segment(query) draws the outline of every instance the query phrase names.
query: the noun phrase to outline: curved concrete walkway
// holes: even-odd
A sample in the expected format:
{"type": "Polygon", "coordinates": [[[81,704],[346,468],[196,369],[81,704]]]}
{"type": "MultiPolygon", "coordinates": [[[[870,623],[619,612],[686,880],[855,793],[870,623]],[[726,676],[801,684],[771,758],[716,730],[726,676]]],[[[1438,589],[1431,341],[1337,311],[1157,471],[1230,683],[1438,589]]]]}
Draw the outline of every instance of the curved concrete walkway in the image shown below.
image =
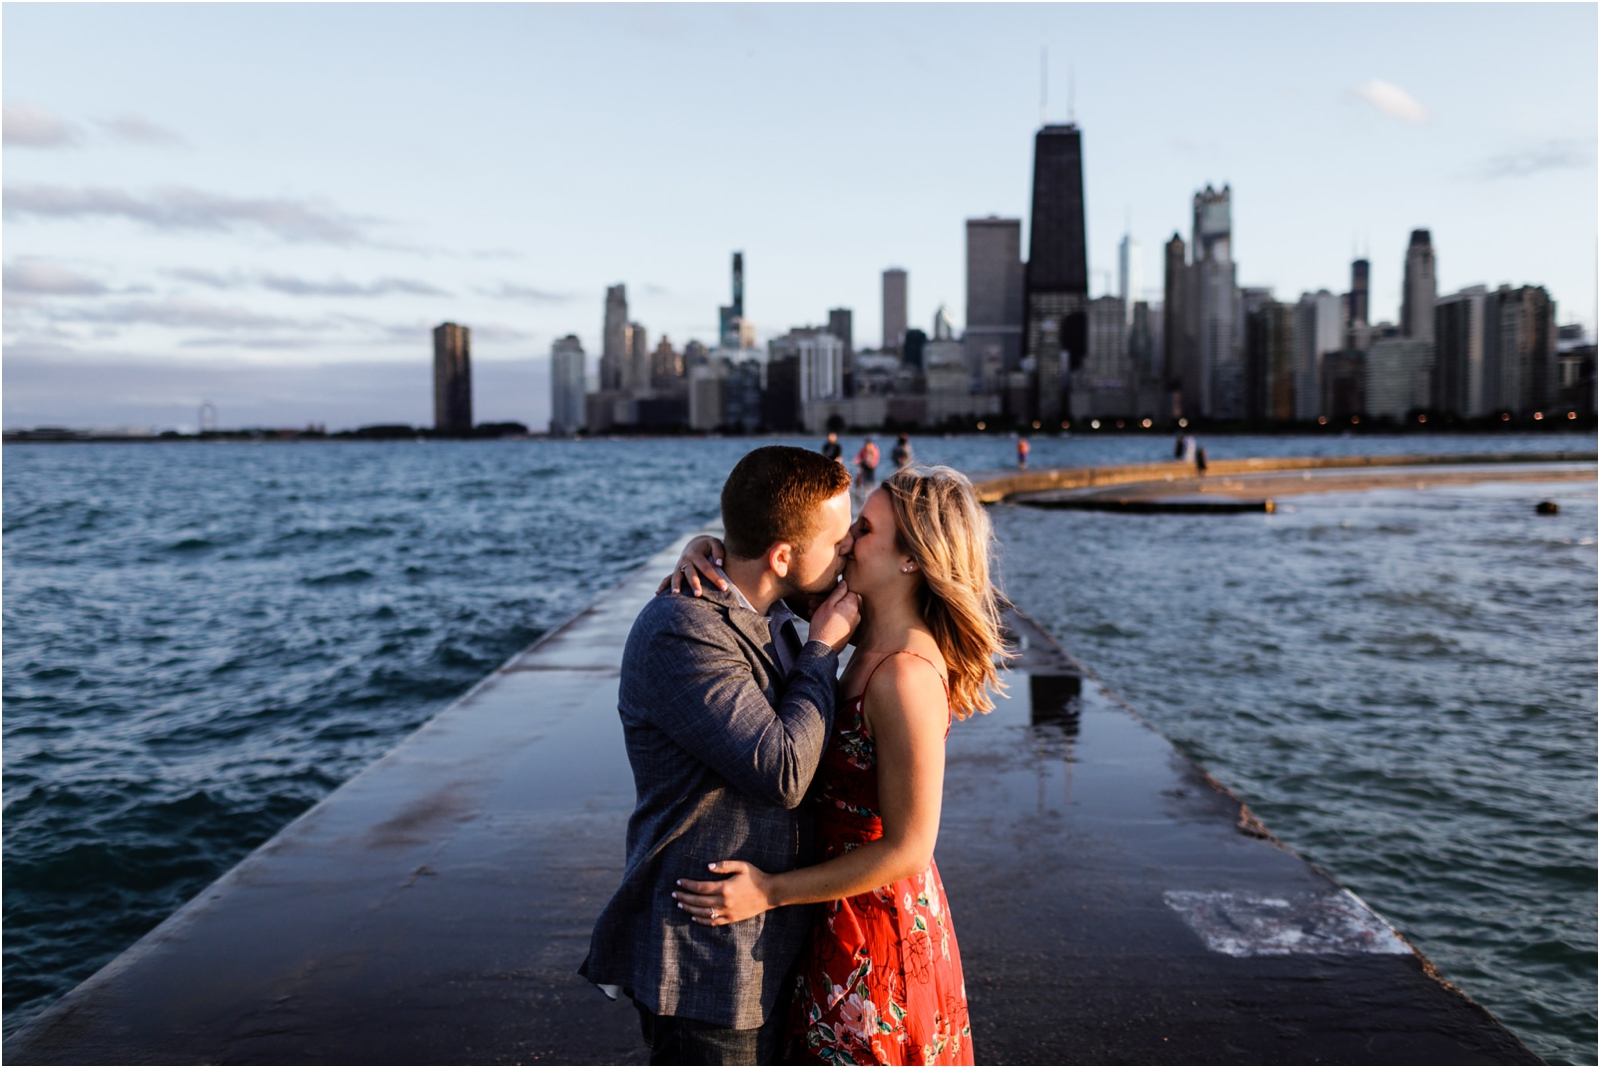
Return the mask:
{"type": "MultiPolygon", "coordinates": [[[[633,790],[615,707],[621,650],[633,618],[680,550],[680,540],[572,620],[517,656],[370,767],[329,795],[140,941],[5,1042],[6,1063],[644,1063],[632,1008],[609,1002],[576,975],[595,916],[619,880],[633,790]]],[[[963,953],[979,1063],[1537,1063],[1516,1037],[1447,983],[1375,913],[1273,839],[1242,805],[1104,689],[1025,616],[1008,619],[1022,656],[1007,674],[1012,696],[994,714],[957,725],[951,737],[939,856],[963,953]]]]}

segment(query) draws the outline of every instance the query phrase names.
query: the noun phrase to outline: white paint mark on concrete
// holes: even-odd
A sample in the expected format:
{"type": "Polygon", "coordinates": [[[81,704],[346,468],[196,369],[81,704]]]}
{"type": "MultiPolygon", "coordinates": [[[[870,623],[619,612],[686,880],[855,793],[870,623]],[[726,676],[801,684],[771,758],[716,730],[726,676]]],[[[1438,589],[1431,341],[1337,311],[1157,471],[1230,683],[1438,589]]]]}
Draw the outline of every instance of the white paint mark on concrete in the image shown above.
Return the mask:
{"type": "Polygon", "coordinates": [[[1200,936],[1210,950],[1234,957],[1275,956],[1295,954],[1348,955],[1364,953],[1407,954],[1412,952],[1391,926],[1348,890],[1331,893],[1270,896],[1239,892],[1166,891],[1162,898],[1200,936]]]}

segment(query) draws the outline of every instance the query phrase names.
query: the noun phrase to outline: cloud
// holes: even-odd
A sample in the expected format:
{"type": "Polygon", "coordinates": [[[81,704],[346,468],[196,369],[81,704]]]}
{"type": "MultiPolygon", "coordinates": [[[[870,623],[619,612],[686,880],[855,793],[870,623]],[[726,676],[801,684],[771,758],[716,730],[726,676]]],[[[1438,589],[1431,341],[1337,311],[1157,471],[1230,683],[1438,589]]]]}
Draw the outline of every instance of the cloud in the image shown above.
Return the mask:
{"type": "Polygon", "coordinates": [[[159,188],[143,198],[118,189],[34,184],[18,184],[5,187],[4,213],[7,218],[43,218],[58,219],[121,218],[144,223],[162,231],[230,231],[247,226],[257,227],[289,242],[311,242],[345,246],[371,243],[362,229],[367,221],[314,206],[308,202],[281,198],[233,198],[180,187],[159,188]]]}
{"type": "Polygon", "coordinates": [[[162,301],[129,301],[94,309],[79,310],[57,317],[78,321],[122,326],[143,325],[221,330],[301,328],[313,325],[281,317],[262,315],[238,306],[220,306],[192,300],[174,299],[162,301]]]}
{"type": "Polygon", "coordinates": [[[1583,142],[1568,140],[1551,140],[1539,146],[1495,156],[1486,161],[1480,173],[1481,178],[1492,179],[1511,177],[1521,177],[1548,170],[1577,169],[1585,167],[1593,162],[1592,154],[1583,142]]]}
{"type": "Polygon", "coordinates": [[[107,120],[95,120],[102,131],[113,138],[127,142],[152,146],[180,146],[187,144],[182,137],[173,131],[155,124],[137,115],[126,114],[107,120]]]}
{"type": "Polygon", "coordinates": [[[479,292],[494,299],[515,301],[534,304],[562,303],[572,299],[570,294],[559,293],[502,281],[496,289],[480,289],[479,292]]]}
{"type": "Polygon", "coordinates": [[[1354,88],[1354,93],[1387,115],[1410,122],[1420,124],[1428,121],[1429,115],[1427,109],[1407,92],[1394,84],[1374,78],[1354,88]]]}
{"type": "Polygon", "coordinates": [[[98,296],[107,293],[109,288],[97,280],[44,261],[32,259],[22,259],[6,264],[3,270],[3,290],[8,301],[16,295],[39,296],[98,296]]]}
{"type": "Polygon", "coordinates": [[[3,131],[3,143],[8,146],[40,148],[58,148],[71,147],[79,142],[80,134],[77,128],[52,112],[34,105],[20,103],[4,105],[0,120],[0,127],[3,131]]]}
{"type": "Polygon", "coordinates": [[[321,339],[302,336],[250,336],[242,337],[235,334],[191,337],[178,343],[182,349],[201,348],[225,348],[264,351],[286,351],[312,349],[325,344],[321,339]]]}
{"type": "Polygon", "coordinates": [[[262,288],[293,296],[374,297],[397,293],[420,296],[450,296],[448,292],[422,281],[400,278],[385,278],[366,285],[337,279],[322,282],[280,275],[262,275],[257,282],[262,288]]]}
{"type": "Polygon", "coordinates": [[[237,289],[249,284],[243,276],[237,273],[229,274],[198,268],[176,268],[164,272],[170,276],[185,281],[221,290],[237,289]]]}
{"type": "Polygon", "coordinates": [[[375,297],[398,293],[419,296],[452,296],[448,292],[424,281],[402,278],[385,278],[366,284],[337,279],[322,281],[269,273],[247,275],[240,272],[225,273],[198,268],[176,268],[164,272],[170,277],[215,289],[228,291],[255,287],[291,296],[330,297],[375,297]]]}

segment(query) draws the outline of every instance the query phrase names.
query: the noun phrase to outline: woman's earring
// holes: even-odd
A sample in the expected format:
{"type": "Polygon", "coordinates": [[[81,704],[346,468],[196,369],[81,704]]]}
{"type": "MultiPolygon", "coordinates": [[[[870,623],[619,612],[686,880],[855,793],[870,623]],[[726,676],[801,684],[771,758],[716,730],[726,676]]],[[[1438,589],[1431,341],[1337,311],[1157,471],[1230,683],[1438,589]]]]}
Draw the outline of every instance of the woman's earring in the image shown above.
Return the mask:
{"type": "Polygon", "coordinates": [[[908,563],[902,566],[902,573],[909,573],[915,570],[915,564],[911,563],[908,563]]]}

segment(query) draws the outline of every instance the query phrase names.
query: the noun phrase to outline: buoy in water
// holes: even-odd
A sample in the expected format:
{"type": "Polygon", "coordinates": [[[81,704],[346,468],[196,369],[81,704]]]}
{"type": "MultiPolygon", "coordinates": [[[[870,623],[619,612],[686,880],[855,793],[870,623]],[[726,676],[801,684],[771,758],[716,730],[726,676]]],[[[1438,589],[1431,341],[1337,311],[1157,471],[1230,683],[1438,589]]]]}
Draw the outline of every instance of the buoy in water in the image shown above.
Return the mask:
{"type": "Polygon", "coordinates": [[[1535,510],[1537,514],[1544,515],[1558,515],[1560,510],[1557,502],[1546,500],[1537,503],[1535,510]]]}

